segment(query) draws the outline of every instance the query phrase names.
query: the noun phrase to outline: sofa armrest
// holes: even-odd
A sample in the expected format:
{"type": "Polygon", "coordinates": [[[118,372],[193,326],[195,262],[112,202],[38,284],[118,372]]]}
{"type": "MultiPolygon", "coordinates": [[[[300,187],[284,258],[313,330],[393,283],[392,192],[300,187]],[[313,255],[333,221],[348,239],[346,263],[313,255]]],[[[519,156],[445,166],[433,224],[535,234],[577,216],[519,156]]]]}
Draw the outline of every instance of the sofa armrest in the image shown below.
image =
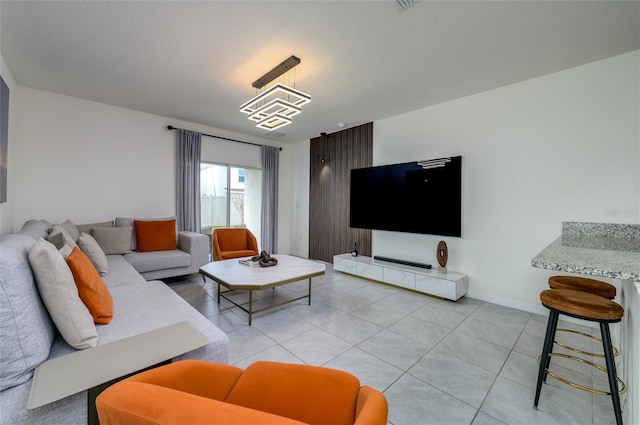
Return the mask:
{"type": "Polygon", "coordinates": [[[368,386],[362,386],[359,390],[356,411],[356,419],[354,425],[374,425],[372,424],[384,425],[387,423],[388,415],[388,403],[385,396],[377,390],[368,386]]]}
{"type": "Polygon", "coordinates": [[[208,263],[209,263],[209,240],[208,236],[199,233],[186,231],[178,231],[178,249],[188,253],[191,255],[191,265],[198,268],[208,263]]]}

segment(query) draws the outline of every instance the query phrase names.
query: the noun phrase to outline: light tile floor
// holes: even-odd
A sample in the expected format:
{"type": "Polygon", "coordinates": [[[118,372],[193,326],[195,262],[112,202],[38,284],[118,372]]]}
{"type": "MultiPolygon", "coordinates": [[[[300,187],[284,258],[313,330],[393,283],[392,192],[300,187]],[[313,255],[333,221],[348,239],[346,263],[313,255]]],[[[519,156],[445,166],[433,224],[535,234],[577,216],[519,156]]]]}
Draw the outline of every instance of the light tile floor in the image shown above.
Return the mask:
{"type": "MultiPolygon", "coordinates": [[[[546,326],[546,317],[532,314],[465,297],[456,302],[446,301],[361,279],[333,271],[328,264],[326,275],[313,279],[312,306],[302,300],[254,315],[253,326],[247,326],[247,314],[224,300],[217,305],[215,284],[196,275],[166,281],[174,290],[226,333],[230,340],[230,364],[245,367],[258,359],[319,365],[345,370],[357,376],[363,384],[373,386],[384,393],[389,403],[389,423],[394,425],[445,424],[586,424],[601,425],[615,422],[610,397],[593,395],[569,387],[551,378],[544,385],[538,411],[532,409],[537,371],[535,357],[541,349],[546,326]]],[[[607,389],[606,375],[590,367],[562,359],[554,359],[552,363],[558,373],[584,385],[607,389]]],[[[273,302],[307,291],[307,280],[253,294],[263,302],[273,302]]],[[[561,338],[575,346],[601,351],[599,344],[580,336],[564,333],[561,338]]],[[[563,326],[592,333],[592,329],[561,322],[563,326]]],[[[239,292],[236,296],[241,300],[247,295],[239,292]]]]}

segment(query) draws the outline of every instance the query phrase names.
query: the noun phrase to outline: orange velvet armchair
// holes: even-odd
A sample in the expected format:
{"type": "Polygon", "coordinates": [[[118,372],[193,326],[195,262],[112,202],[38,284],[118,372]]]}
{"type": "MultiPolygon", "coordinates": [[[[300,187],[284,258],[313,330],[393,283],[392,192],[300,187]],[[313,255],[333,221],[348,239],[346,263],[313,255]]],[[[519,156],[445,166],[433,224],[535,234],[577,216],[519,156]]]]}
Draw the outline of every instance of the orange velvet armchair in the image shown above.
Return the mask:
{"type": "Polygon", "coordinates": [[[255,237],[247,228],[218,228],[213,230],[212,241],[213,248],[212,252],[215,260],[223,260],[227,259],[245,257],[258,255],[259,248],[255,237]]]}
{"type": "Polygon", "coordinates": [[[383,394],[371,387],[361,385],[356,377],[346,372],[323,367],[262,361],[254,363],[245,370],[233,366],[196,360],[185,360],[140,373],[110,386],[97,397],[96,405],[101,425],[199,424],[214,425],[254,424],[267,425],[306,424],[321,425],[386,425],[388,412],[387,401],[383,394]]]}

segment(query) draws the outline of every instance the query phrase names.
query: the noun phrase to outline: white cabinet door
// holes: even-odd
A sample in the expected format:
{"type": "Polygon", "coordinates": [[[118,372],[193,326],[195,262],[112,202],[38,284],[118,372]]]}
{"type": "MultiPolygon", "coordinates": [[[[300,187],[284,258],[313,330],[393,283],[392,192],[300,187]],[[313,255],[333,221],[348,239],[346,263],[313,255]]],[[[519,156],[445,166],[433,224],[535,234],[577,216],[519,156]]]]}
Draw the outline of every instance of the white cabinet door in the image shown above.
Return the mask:
{"type": "Polygon", "coordinates": [[[334,270],[345,272],[345,273],[356,274],[356,262],[350,259],[345,259],[334,257],[334,270]]]}
{"type": "Polygon", "coordinates": [[[442,297],[447,299],[456,300],[456,287],[455,282],[426,276],[418,275],[416,277],[416,290],[422,292],[442,297]]]}
{"type": "Polygon", "coordinates": [[[383,273],[383,282],[403,287],[410,289],[415,289],[416,275],[413,273],[385,267],[383,273]]]}
{"type": "Polygon", "coordinates": [[[357,266],[356,273],[359,276],[365,277],[374,280],[383,281],[383,267],[367,263],[361,262],[357,262],[357,266]]]}

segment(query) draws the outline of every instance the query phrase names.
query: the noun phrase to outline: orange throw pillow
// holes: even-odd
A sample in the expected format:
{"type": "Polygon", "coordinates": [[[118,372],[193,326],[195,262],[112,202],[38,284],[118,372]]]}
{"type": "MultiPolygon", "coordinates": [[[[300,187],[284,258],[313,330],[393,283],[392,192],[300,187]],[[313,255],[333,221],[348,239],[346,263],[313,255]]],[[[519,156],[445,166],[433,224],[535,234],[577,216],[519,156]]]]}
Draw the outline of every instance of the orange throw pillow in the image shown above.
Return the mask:
{"type": "Polygon", "coordinates": [[[95,323],[100,324],[108,324],[111,320],[113,316],[113,300],[104,282],[86,254],[75,246],[67,258],[67,263],[73,275],[78,291],[79,296],[91,314],[95,323]]]}
{"type": "Polygon", "coordinates": [[[177,249],[176,236],[176,219],[169,220],[159,220],[155,221],[139,220],[134,220],[134,226],[137,244],[137,252],[147,252],[169,250],[173,250],[177,249]]]}

